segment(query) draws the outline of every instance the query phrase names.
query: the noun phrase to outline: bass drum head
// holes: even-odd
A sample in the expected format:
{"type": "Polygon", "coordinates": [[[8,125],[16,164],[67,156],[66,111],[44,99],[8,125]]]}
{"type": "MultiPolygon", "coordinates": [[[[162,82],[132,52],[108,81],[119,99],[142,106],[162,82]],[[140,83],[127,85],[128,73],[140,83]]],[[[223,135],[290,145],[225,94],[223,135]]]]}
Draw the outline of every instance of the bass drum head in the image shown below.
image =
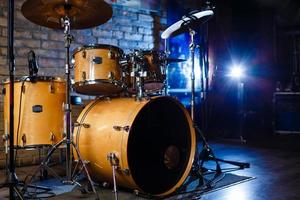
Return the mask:
{"type": "Polygon", "coordinates": [[[192,159],[194,155],[194,137],[190,122],[191,122],[184,109],[178,102],[170,98],[158,98],[144,106],[135,119],[131,129],[128,141],[128,162],[132,177],[136,183],[144,192],[156,195],[172,192],[177,186],[182,184],[186,177],[186,171],[191,165],[192,159]]]}

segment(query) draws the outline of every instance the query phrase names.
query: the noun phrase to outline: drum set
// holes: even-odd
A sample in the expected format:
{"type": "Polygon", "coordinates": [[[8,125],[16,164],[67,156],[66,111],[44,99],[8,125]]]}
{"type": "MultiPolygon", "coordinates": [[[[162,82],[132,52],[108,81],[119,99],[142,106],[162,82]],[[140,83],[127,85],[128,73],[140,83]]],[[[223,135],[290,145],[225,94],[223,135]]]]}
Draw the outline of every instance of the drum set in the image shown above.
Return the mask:
{"type": "MultiPolygon", "coordinates": [[[[169,58],[167,51],[143,50],[133,50],[126,55],[121,48],[112,45],[102,44],[90,44],[79,47],[71,55],[70,50],[74,37],[71,33],[71,29],[83,29],[101,25],[107,22],[112,16],[112,7],[103,0],[64,0],[46,1],[26,0],[23,4],[21,10],[24,16],[30,21],[41,26],[64,30],[65,54],[65,78],[37,75],[38,70],[34,54],[29,53],[29,75],[18,79],[14,79],[13,72],[13,55],[10,51],[10,79],[3,82],[4,108],[4,121],[6,146],[10,151],[10,197],[14,192],[22,199],[22,193],[15,189],[13,157],[12,149],[24,148],[49,147],[48,153],[30,179],[25,182],[22,192],[26,194],[29,184],[33,182],[38,172],[48,169],[65,184],[75,184],[81,186],[77,180],[79,174],[84,172],[88,181],[90,188],[99,200],[95,187],[95,182],[105,182],[113,184],[114,198],[118,199],[117,185],[127,188],[152,196],[164,197],[173,193],[186,184],[188,176],[194,172],[203,178],[198,169],[196,151],[196,132],[200,133],[197,137],[202,138],[208,157],[216,162],[219,173],[221,169],[217,161],[227,162],[214,156],[204,137],[194,123],[194,72],[191,76],[192,85],[191,116],[180,102],[167,95],[167,65],[172,62],[181,62],[186,60],[174,58],[169,58]],[[84,95],[95,96],[94,100],[85,106],[76,121],[71,121],[71,91],[84,95]],[[49,166],[49,161],[54,152],[60,148],[65,148],[66,179],[59,177],[49,166]],[[74,70],[74,81],[71,80],[71,70],[74,70]]],[[[211,16],[214,12],[210,10],[201,12],[196,12],[174,24],[164,31],[162,38],[166,39],[170,36],[186,30],[190,32],[191,38],[190,50],[193,55],[195,47],[192,29],[190,25],[192,20],[196,21],[205,16],[211,16]]],[[[10,29],[11,36],[14,25],[10,23],[10,29]]],[[[192,58],[192,68],[194,71],[194,55],[192,58]]],[[[13,45],[10,37],[9,50],[13,45]]],[[[229,163],[237,165],[236,162],[229,163]]]]}
{"type": "MultiPolygon", "coordinates": [[[[55,150],[64,144],[66,148],[66,170],[67,178],[63,182],[67,184],[76,184],[76,171],[85,172],[93,192],[97,193],[94,187],[94,181],[105,182],[112,182],[114,186],[115,199],[118,198],[117,185],[139,191],[154,196],[164,196],[175,192],[185,181],[192,167],[196,149],[196,138],[192,120],[188,113],[181,103],[166,94],[166,75],[167,65],[171,62],[182,62],[182,59],[168,58],[168,54],[162,51],[146,50],[134,50],[126,55],[120,47],[104,44],[90,44],[79,47],[70,55],[70,47],[74,38],[71,34],[71,29],[80,29],[89,28],[103,24],[112,17],[112,7],[103,0],[88,0],[84,1],[66,0],[47,1],[25,0],[21,10],[24,16],[32,22],[45,27],[64,30],[64,36],[66,56],[65,65],[65,79],[54,77],[33,75],[14,80],[14,107],[14,147],[31,148],[39,146],[50,146],[50,150],[37,171],[43,168],[47,168],[49,160],[55,150]],[[71,123],[71,109],[70,94],[72,90],[82,95],[97,96],[84,109],[76,121],[71,123]],[[74,82],[71,81],[71,73],[74,69],[74,82]],[[74,159],[78,162],[74,168],[74,159]],[[78,163],[82,166],[77,167],[78,163]]],[[[10,80],[3,82],[5,133],[9,132],[9,102],[10,80]]]]}

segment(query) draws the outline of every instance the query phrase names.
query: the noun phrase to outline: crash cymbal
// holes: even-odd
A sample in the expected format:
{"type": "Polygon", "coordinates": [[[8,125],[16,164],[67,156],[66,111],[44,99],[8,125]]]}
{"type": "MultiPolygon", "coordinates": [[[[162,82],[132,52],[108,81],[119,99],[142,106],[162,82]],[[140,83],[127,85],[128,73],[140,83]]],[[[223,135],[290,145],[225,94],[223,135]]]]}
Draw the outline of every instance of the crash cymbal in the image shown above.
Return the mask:
{"type": "Polygon", "coordinates": [[[183,59],[175,58],[166,58],[166,61],[169,63],[179,62],[183,62],[187,60],[183,59]]]}
{"type": "Polygon", "coordinates": [[[71,24],[71,29],[82,29],[94,27],[106,23],[112,16],[112,7],[107,3],[103,0],[26,0],[22,6],[21,11],[24,16],[30,21],[36,24],[46,27],[56,29],[63,29],[63,26],[61,24],[61,19],[67,16],[70,20],[71,24]]]}

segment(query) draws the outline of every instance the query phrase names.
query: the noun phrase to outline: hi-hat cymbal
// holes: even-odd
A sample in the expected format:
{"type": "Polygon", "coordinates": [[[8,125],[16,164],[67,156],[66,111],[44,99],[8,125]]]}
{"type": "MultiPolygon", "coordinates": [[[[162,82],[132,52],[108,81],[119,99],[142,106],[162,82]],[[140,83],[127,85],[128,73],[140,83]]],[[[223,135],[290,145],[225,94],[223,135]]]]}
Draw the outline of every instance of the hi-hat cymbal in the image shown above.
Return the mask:
{"type": "Polygon", "coordinates": [[[173,58],[166,58],[167,63],[173,63],[178,62],[182,62],[187,61],[185,59],[173,58]]]}
{"type": "Polygon", "coordinates": [[[71,29],[82,29],[94,27],[106,23],[112,16],[112,9],[110,5],[103,0],[26,0],[22,6],[21,10],[24,16],[30,21],[36,24],[46,27],[56,29],[63,29],[63,26],[61,24],[61,19],[67,16],[70,20],[71,24],[71,29]]]}

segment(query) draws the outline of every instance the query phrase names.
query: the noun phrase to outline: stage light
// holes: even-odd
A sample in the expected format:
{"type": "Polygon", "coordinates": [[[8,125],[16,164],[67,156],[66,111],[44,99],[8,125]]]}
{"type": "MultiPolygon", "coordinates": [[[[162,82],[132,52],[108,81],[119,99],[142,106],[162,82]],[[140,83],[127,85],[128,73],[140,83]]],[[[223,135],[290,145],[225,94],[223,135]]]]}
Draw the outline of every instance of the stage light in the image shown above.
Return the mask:
{"type": "Polygon", "coordinates": [[[245,75],[245,70],[243,66],[241,65],[233,65],[230,69],[229,74],[228,72],[228,76],[238,79],[243,78],[245,75]]]}

